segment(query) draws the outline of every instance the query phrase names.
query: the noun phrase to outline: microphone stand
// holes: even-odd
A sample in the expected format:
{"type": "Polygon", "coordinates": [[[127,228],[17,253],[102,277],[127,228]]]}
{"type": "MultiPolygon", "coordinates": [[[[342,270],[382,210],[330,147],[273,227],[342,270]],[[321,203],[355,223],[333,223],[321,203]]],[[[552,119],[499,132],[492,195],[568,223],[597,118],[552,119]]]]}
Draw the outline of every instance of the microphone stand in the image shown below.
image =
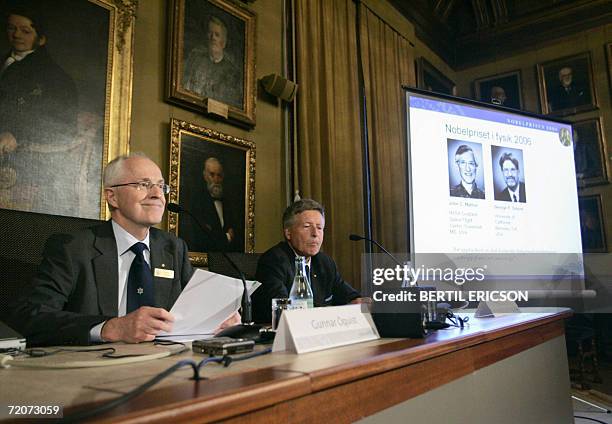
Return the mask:
{"type": "MultiPolygon", "coordinates": [[[[391,258],[394,262],[402,268],[406,265],[403,264],[393,255],[389,252],[379,243],[375,240],[362,236],[354,234],[350,234],[349,237],[350,240],[353,241],[365,240],[375,244],[378,248],[391,258]]],[[[402,287],[407,287],[413,285],[405,277],[402,283],[402,287]]],[[[414,285],[418,287],[418,284],[415,280],[414,285]]]]}
{"type": "Polygon", "coordinates": [[[375,244],[379,249],[385,253],[390,257],[394,260],[393,261],[401,267],[403,267],[403,264],[394,256],[389,252],[380,244],[376,241],[372,239],[354,234],[350,234],[349,239],[352,241],[356,241],[363,240],[368,241],[375,244]]]}
{"type": "MultiPolygon", "coordinates": [[[[407,313],[395,310],[385,310],[384,305],[382,310],[376,310],[377,304],[375,301],[372,306],[372,317],[381,337],[411,337],[421,338],[425,335],[427,323],[424,322],[424,314],[419,303],[418,309],[407,313]]],[[[350,234],[348,238],[352,241],[365,240],[375,244],[378,248],[392,259],[400,267],[404,266],[399,260],[375,240],[355,234],[350,234]]],[[[411,285],[405,277],[402,283],[402,288],[410,288],[411,285]]],[[[415,280],[414,285],[414,290],[421,290],[415,280]]]]}

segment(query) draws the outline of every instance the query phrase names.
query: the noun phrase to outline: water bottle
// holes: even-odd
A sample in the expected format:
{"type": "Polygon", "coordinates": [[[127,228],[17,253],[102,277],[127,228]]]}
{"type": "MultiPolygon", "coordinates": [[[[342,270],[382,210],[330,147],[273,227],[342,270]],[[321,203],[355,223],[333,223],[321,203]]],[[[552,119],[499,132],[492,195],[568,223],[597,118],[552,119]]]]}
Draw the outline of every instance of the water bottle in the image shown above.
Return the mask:
{"type": "Polygon", "coordinates": [[[313,300],[313,294],[308,277],[305,270],[306,261],[304,256],[297,256],[295,259],[295,274],[289,296],[291,300],[291,309],[305,309],[314,307],[313,300]]]}

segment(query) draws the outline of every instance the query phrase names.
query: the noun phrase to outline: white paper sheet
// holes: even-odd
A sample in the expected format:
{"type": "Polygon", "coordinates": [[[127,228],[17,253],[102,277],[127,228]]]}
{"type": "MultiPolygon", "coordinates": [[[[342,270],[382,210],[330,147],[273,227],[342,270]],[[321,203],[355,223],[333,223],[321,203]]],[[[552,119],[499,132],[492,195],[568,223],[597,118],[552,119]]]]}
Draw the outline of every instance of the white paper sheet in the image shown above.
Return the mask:
{"type": "MultiPolygon", "coordinates": [[[[241,280],[202,270],[197,268],[192,277],[169,312],[176,318],[171,333],[161,332],[157,338],[167,340],[181,339],[181,341],[199,339],[211,337],[214,330],[226,319],[240,308],[243,289],[243,285],[241,280]]],[[[250,295],[261,285],[258,281],[247,281],[247,288],[250,295]]]]}

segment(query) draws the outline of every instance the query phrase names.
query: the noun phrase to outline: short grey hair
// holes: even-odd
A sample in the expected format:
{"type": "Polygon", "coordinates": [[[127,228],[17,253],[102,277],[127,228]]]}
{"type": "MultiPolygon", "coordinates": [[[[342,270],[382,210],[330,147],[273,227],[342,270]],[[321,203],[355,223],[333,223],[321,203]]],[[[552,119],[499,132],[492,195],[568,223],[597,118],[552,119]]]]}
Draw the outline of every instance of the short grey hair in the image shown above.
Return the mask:
{"type": "Polygon", "coordinates": [[[104,188],[108,188],[113,185],[117,184],[124,170],[124,164],[126,160],[136,157],[143,158],[151,160],[147,155],[141,152],[132,152],[132,153],[121,155],[115,158],[108,163],[104,171],[103,182],[104,188]]]}
{"type": "Polygon", "coordinates": [[[317,211],[325,218],[325,214],[324,207],[319,203],[311,199],[305,198],[295,202],[288,207],[286,209],[283,214],[283,229],[290,228],[293,224],[295,220],[295,216],[303,212],[312,210],[317,211]]]}
{"type": "Polygon", "coordinates": [[[228,33],[227,27],[224,21],[219,18],[219,17],[215,16],[211,16],[207,23],[207,27],[206,30],[208,31],[210,24],[215,24],[221,27],[222,29],[225,40],[227,41],[227,37],[228,33]]]}
{"type": "Polygon", "coordinates": [[[208,165],[212,163],[216,163],[220,165],[222,169],[222,172],[224,172],[223,168],[223,164],[221,162],[217,157],[211,156],[212,157],[208,157],[204,162],[204,172],[205,172],[208,165]]]}

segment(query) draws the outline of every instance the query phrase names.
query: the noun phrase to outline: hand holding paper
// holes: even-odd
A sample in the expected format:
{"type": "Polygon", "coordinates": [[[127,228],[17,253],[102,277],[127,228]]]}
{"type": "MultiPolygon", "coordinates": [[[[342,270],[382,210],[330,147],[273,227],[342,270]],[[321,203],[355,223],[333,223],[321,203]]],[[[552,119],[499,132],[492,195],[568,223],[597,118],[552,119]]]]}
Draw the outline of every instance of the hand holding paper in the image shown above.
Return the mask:
{"type": "MultiPolygon", "coordinates": [[[[220,330],[222,324],[228,326],[239,320],[239,314],[234,315],[240,307],[243,289],[243,285],[241,280],[198,269],[197,269],[170,311],[175,319],[171,333],[162,332],[159,336],[165,339],[175,339],[177,335],[183,338],[204,338],[207,334],[210,338],[215,332],[220,330]]],[[[260,283],[253,281],[247,281],[249,296],[259,287],[260,283]]]]}

